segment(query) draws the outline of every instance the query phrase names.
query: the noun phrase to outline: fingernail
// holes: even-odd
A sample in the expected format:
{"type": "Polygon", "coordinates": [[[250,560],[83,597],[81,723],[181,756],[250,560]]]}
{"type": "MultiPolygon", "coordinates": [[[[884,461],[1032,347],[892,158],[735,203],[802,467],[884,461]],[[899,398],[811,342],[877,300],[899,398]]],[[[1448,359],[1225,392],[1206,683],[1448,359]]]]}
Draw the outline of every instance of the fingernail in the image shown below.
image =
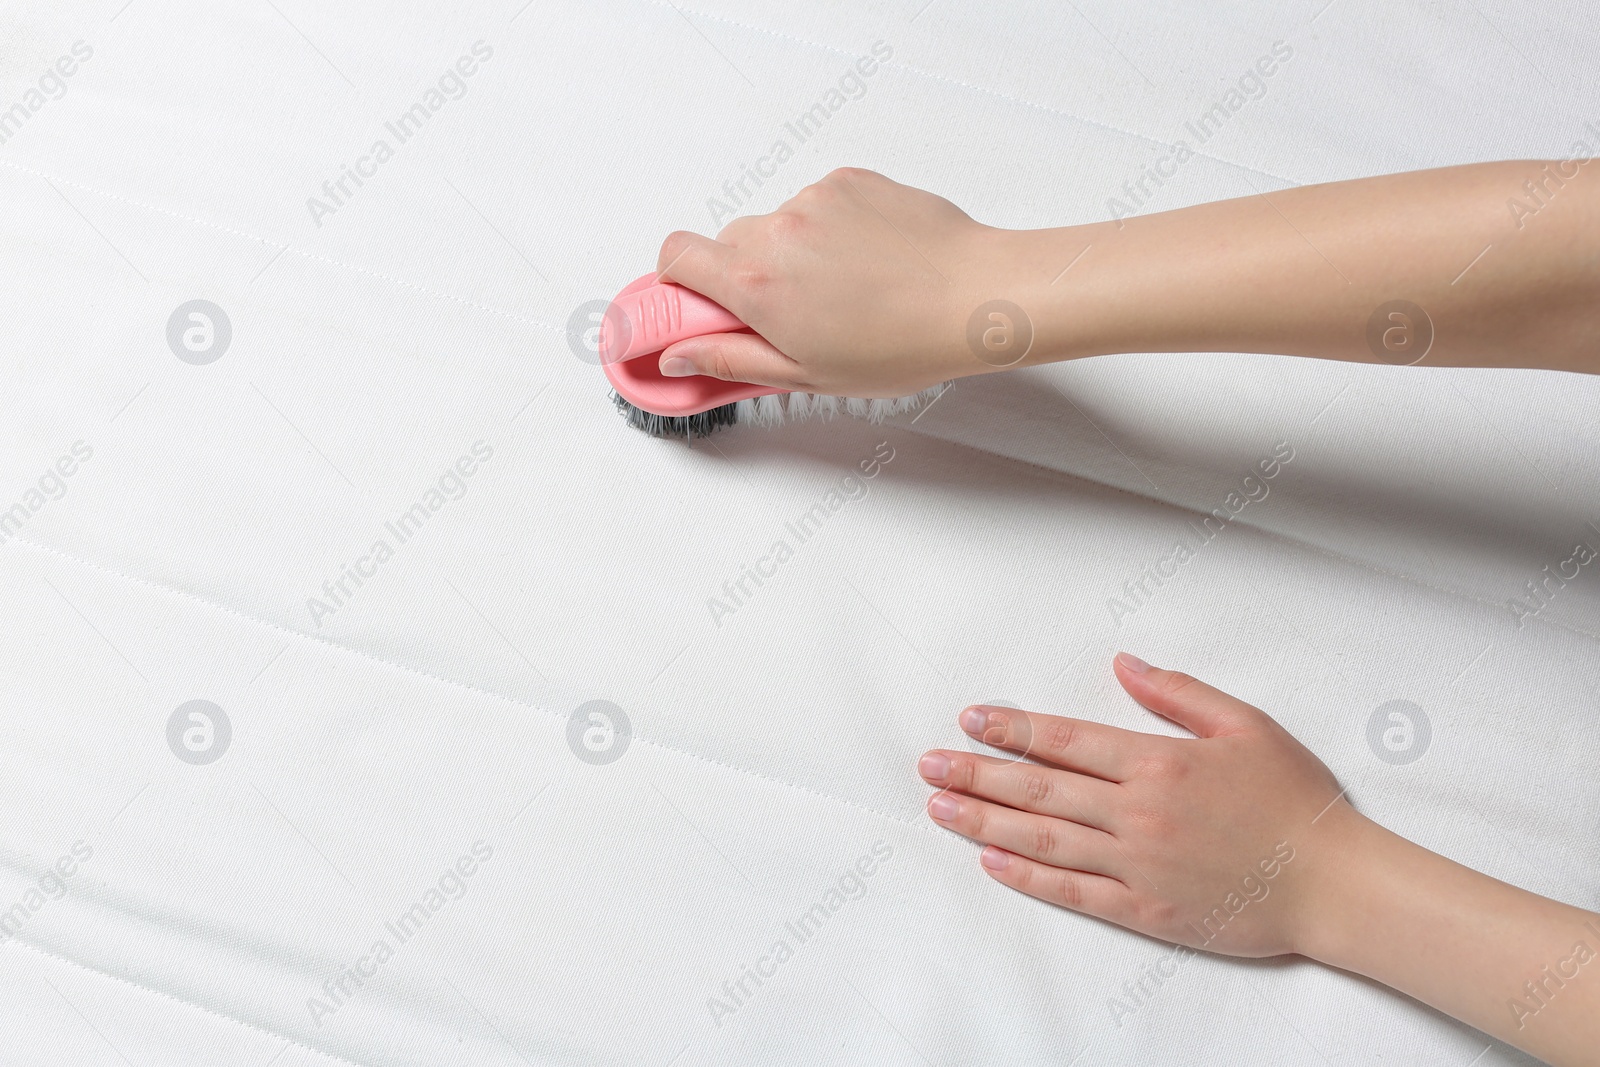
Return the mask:
{"type": "Polygon", "coordinates": [[[919,763],[919,771],[924,778],[943,781],[947,776],[950,764],[948,757],[938,753],[928,753],[922,757],[919,763]]]}
{"type": "Polygon", "coordinates": [[[1126,669],[1135,673],[1144,673],[1150,669],[1150,665],[1141,659],[1127,652],[1119,652],[1116,657],[1117,661],[1126,669]]]}
{"type": "Polygon", "coordinates": [[[696,372],[694,365],[688,359],[681,357],[672,357],[663,361],[660,366],[660,370],[663,375],[669,377],[693,376],[696,372]]]}
{"type": "Polygon", "coordinates": [[[985,712],[977,708],[969,707],[960,714],[959,719],[960,724],[965,731],[982,737],[988,723],[988,718],[985,712]]]}
{"type": "Polygon", "coordinates": [[[990,845],[984,849],[980,856],[980,861],[988,870],[1001,871],[1010,866],[1011,854],[990,845]]]}
{"type": "Polygon", "coordinates": [[[928,807],[930,813],[936,820],[948,822],[954,819],[959,812],[959,803],[946,793],[936,794],[929,802],[928,807]]]}

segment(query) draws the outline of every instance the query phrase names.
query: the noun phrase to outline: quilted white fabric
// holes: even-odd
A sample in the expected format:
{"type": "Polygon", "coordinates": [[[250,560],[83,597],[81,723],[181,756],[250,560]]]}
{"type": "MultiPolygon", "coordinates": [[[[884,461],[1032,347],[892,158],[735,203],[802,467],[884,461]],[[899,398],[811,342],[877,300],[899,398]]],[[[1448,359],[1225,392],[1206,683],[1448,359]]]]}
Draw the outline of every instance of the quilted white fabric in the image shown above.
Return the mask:
{"type": "Polygon", "coordinates": [[[975,847],[929,824],[913,762],[928,746],[964,744],[953,716],[968,701],[995,700],[1161,732],[1113,683],[1107,661],[1118,647],[1196,674],[1273,712],[1335,768],[1359,806],[1403,834],[1497,877],[1593,909],[1600,850],[1594,711],[1600,684],[1600,579],[1576,547],[1600,548],[1600,383],[1573,375],[1356,366],[1253,356],[1123,356],[963,382],[916,420],[737,430],[687,447],[631,433],[611,410],[601,373],[569,344],[568,319],[652,265],[662,235],[769,209],[837,164],[863,165],[940,193],[999,226],[1063,224],[1372,173],[1469,161],[1600,152],[1596,14],[1581,3],[1142,2],[656,0],[389,2],[66,0],[0,8],[0,541],[5,740],[0,745],[0,1007],[6,1062],[173,1064],[873,1064],[1508,1063],[1526,1058],[1381,987],[1298,960],[1173,959],[1167,946],[1006,892],[978,870],[975,847]]]}

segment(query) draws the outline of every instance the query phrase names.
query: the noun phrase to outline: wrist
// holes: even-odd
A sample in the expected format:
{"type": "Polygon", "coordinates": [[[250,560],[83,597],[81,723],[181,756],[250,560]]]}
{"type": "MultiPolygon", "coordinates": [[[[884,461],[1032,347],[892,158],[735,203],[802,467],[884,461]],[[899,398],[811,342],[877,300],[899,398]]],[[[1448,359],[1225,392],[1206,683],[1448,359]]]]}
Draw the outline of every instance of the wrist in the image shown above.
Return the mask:
{"type": "Polygon", "coordinates": [[[1129,236],[1104,223],[1036,230],[994,231],[1008,267],[1003,272],[1009,299],[1025,311],[1033,332],[1033,344],[1022,365],[1035,365],[1119,352],[1169,350],[1173,346],[1162,317],[1154,313],[1147,294],[1154,281],[1149,275],[1160,268],[1159,263],[1128,256],[1129,236]]]}
{"type": "Polygon", "coordinates": [[[1600,986],[1578,979],[1580,960],[1591,960],[1600,922],[1593,914],[1510,885],[1458,864],[1361,817],[1341,801],[1317,822],[1318,837],[1310,839],[1293,950],[1323,963],[1371,978],[1553,1063],[1587,1063],[1600,1040],[1600,986]]]}
{"type": "Polygon", "coordinates": [[[1294,952],[1328,965],[1362,971],[1362,952],[1372,947],[1373,917],[1387,895],[1396,892],[1397,850],[1418,848],[1357,812],[1347,801],[1339,800],[1316,821],[1317,834],[1308,851],[1308,864],[1302,870],[1303,881],[1302,900],[1295,913],[1294,952]]]}

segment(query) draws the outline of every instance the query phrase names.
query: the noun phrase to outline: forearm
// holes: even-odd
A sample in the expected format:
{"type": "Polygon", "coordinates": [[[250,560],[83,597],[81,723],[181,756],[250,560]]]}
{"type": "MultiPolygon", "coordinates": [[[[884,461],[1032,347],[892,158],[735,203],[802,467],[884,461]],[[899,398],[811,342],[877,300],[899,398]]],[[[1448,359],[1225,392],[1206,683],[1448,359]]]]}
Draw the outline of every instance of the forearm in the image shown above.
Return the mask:
{"type": "Polygon", "coordinates": [[[1402,299],[1420,307],[1431,322],[1433,340],[1421,363],[1448,366],[1530,366],[1600,373],[1600,164],[1511,161],[1414,172],[1273,192],[1107,223],[1037,231],[994,232],[1025,266],[1014,299],[1034,319],[1035,340],[1029,363],[1125,351],[1237,351],[1290,354],[1364,362],[1410,363],[1420,352],[1408,346],[1404,330],[1427,327],[1380,316],[1390,347],[1369,345],[1369,321],[1381,306],[1402,299]]]}
{"type": "Polygon", "coordinates": [[[1306,924],[1305,955],[1372,978],[1561,1067],[1600,1064],[1600,916],[1518,889],[1434,854],[1345,809],[1341,861],[1330,865],[1306,924]]]}

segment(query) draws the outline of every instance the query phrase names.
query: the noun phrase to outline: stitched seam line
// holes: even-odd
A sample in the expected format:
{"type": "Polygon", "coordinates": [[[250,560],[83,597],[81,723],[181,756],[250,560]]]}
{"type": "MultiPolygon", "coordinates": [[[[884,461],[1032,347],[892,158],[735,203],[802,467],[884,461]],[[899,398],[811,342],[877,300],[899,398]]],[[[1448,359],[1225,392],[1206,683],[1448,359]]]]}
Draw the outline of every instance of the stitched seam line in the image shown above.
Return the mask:
{"type": "MultiPolygon", "coordinates": [[[[361,649],[340,643],[322,635],[305,633],[204,597],[184,589],[151,579],[127,574],[114,568],[20,536],[13,536],[8,543],[18,543],[124,580],[188,599],[210,608],[300,639],[314,641],[343,652],[442,684],[550,715],[564,722],[567,716],[552,708],[518,697],[485,689],[471,683],[436,674],[423,668],[387,659],[361,649]]],[[[855,800],[824,792],[752,769],[732,764],[633,733],[632,742],[645,744],[663,751],[686,757],[857,809],[870,815],[931,834],[938,832],[932,827],[874,809],[855,800]]]]}
{"type": "MultiPolygon", "coordinates": [[[[995,97],[1013,104],[1141,140],[1162,147],[1171,147],[1169,143],[1150,136],[1019,97],[988,87],[971,83],[946,75],[921,69],[898,61],[891,60],[881,65],[893,66],[928,79],[963,88],[973,92],[995,97]]],[[[767,35],[854,59],[867,58],[834,46],[808,40],[790,34],[757,26],[661,0],[641,0],[654,6],[672,8],[684,14],[722,23],[752,32],[767,35]]],[[[1254,167],[1196,150],[1193,155],[1296,186],[1303,183],[1254,167]]]]}
{"type": "MultiPolygon", "coordinates": [[[[1386,577],[1426,588],[1452,598],[1468,601],[1494,609],[1497,614],[1516,616],[1506,605],[1467,592],[1433,584],[1425,579],[1346,555],[1330,548],[1237,518],[1229,524],[1241,526],[1263,536],[1386,577]]],[[[1010,456],[973,444],[940,436],[928,430],[916,430],[912,425],[896,427],[912,433],[1007,462],[1019,464],[1057,476],[1069,478],[1163,506],[1189,515],[1211,517],[1208,512],[1074,472],[1059,470],[1034,461],[1010,456]]],[[[1599,642],[1600,634],[1541,615],[1532,615],[1532,621],[1599,642]]]]}
{"type": "Polygon", "coordinates": [[[514,320],[528,325],[563,333],[563,328],[509,311],[489,306],[452,294],[439,292],[410,281],[294,247],[287,244],[165,208],[145,203],[73,180],[63,178],[1,158],[0,165],[131,206],[258,243],[290,251],[301,257],[355,272],[438,299],[450,301],[493,315],[514,320]]]}
{"type": "Polygon", "coordinates": [[[168,1000],[181,1004],[272,1038],[280,1039],[324,1058],[353,1067],[376,1067],[376,1065],[362,1064],[332,1052],[323,1050],[289,1036],[166,991],[142,984],[134,980],[62,955],[20,936],[11,938],[16,943],[39,954],[168,1000]]]}

